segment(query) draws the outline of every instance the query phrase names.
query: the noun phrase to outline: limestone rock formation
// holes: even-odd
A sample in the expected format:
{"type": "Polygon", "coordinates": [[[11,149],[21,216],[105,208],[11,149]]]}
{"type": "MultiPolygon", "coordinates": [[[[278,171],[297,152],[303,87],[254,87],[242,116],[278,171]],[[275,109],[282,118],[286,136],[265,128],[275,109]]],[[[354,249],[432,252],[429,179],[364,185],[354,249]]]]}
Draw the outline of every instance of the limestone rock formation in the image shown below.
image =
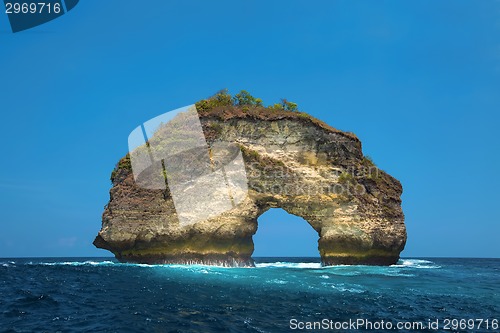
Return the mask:
{"type": "Polygon", "coordinates": [[[220,215],[186,227],[181,227],[169,190],[140,188],[135,182],[128,155],[121,159],[113,171],[109,202],[103,214],[102,228],[94,242],[95,246],[112,251],[119,261],[145,263],[197,263],[236,266],[252,266],[253,241],[252,236],[257,232],[257,218],[271,208],[276,207],[303,218],[317,231],[319,236],[318,247],[323,265],[348,264],[364,264],[389,265],[397,262],[406,242],[406,232],[401,204],[402,187],[400,182],[375,166],[370,159],[363,156],[360,140],[353,134],[337,130],[304,113],[272,109],[259,106],[238,106],[230,105],[211,107],[197,104],[203,131],[210,147],[218,142],[236,143],[242,151],[248,180],[248,196],[234,208],[220,215]]]}

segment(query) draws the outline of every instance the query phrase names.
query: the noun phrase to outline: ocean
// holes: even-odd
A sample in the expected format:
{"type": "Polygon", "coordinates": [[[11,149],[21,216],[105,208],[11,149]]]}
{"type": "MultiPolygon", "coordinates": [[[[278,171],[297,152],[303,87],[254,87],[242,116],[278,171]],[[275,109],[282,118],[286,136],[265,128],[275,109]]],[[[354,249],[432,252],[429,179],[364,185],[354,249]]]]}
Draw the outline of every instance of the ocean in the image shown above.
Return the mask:
{"type": "Polygon", "coordinates": [[[0,332],[258,332],[323,331],[342,332],[370,331],[377,332],[499,332],[500,288],[500,259],[405,258],[390,267],[361,266],[320,267],[319,258],[256,258],[256,268],[229,268],[204,266],[122,264],[111,258],[24,258],[20,259],[0,259],[0,332]]]}

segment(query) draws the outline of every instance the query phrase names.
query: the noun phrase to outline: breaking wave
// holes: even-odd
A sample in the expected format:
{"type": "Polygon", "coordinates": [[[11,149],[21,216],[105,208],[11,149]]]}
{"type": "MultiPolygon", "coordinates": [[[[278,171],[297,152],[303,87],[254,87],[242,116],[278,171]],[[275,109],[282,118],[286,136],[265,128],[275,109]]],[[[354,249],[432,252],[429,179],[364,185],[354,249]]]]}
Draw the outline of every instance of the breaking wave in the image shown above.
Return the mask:
{"type": "Polygon", "coordinates": [[[318,269],[323,268],[320,263],[309,263],[301,262],[297,263],[289,262],[273,262],[271,263],[257,263],[254,265],[258,268],[297,268],[314,269],[318,269]]]}
{"type": "Polygon", "coordinates": [[[393,267],[413,268],[420,269],[430,269],[441,268],[441,266],[437,265],[431,261],[427,260],[415,259],[402,259],[396,264],[389,267],[393,267]]]}

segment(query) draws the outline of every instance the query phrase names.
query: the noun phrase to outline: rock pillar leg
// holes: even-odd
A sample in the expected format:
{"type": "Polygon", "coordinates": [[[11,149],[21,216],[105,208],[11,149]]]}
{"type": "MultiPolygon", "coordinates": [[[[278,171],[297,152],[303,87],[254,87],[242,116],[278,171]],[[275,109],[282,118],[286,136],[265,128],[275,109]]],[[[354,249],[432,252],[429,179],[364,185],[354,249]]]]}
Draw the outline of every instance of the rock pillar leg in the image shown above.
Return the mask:
{"type": "Polygon", "coordinates": [[[324,232],[319,241],[319,249],[323,266],[338,265],[392,265],[398,262],[400,253],[404,247],[406,239],[406,233],[403,229],[404,237],[396,235],[401,231],[397,230],[390,235],[379,233],[376,230],[370,233],[354,228],[347,228],[337,229],[324,232]]]}

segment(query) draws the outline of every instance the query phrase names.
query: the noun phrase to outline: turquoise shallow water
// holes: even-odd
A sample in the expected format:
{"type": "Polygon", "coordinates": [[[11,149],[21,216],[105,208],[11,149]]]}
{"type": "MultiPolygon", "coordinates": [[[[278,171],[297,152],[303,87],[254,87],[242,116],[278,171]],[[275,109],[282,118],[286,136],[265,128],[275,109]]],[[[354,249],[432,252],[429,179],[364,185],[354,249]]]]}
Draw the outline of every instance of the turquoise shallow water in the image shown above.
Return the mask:
{"type": "MultiPolygon", "coordinates": [[[[33,258],[29,259],[0,259],[0,332],[274,332],[300,331],[291,329],[291,319],[297,323],[318,322],[326,319],[337,322],[361,319],[373,322],[383,320],[397,326],[397,322],[439,320],[440,331],[499,332],[491,324],[500,318],[500,259],[403,259],[396,265],[388,267],[354,266],[321,267],[317,258],[257,258],[257,268],[227,268],[208,266],[150,265],[121,264],[110,258],[33,258]],[[449,330],[443,328],[446,319],[478,319],[489,320],[489,328],[483,322],[482,327],[453,327],[450,321],[449,330]]],[[[393,327],[391,331],[410,331],[393,327]]],[[[418,331],[437,332],[426,328],[418,331]]]]}

